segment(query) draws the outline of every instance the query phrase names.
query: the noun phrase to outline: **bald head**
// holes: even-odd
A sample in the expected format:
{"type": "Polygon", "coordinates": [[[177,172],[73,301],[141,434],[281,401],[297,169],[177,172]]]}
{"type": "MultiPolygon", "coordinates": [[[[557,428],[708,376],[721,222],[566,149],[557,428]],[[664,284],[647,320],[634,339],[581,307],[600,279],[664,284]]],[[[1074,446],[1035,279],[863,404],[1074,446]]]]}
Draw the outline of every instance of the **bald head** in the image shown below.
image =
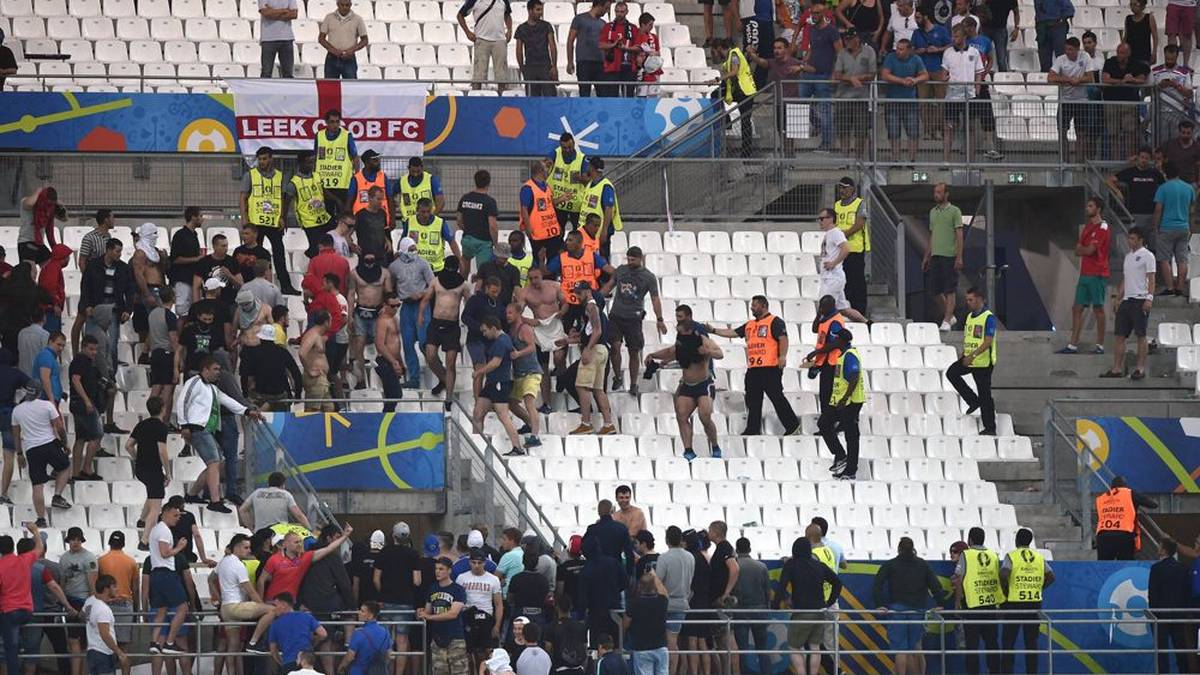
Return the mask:
{"type": "Polygon", "coordinates": [[[818,544],[822,539],[821,527],[814,523],[810,523],[805,530],[805,536],[812,544],[818,544]]]}

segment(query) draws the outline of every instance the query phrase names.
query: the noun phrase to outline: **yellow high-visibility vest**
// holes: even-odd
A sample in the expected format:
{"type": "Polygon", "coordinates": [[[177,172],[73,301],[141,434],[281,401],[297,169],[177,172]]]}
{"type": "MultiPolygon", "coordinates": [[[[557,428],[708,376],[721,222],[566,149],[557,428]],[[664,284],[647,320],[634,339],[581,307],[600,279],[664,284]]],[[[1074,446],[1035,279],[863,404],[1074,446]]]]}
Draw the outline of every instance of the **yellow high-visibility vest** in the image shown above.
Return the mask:
{"type": "Polygon", "coordinates": [[[408,236],[414,239],[416,243],[418,256],[430,263],[433,272],[439,272],[444,268],[445,256],[445,241],[443,235],[444,220],[438,216],[433,216],[429,224],[421,224],[415,215],[407,219],[407,226],[408,236]]]}
{"type": "Polygon", "coordinates": [[[282,172],[276,169],[270,178],[264,177],[257,167],[250,169],[250,189],[247,206],[247,218],[250,224],[257,226],[274,227],[279,227],[281,222],[282,206],[282,189],[283,179],[282,172]]]}
{"type": "MultiPolygon", "coordinates": [[[[836,556],[834,552],[830,547],[822,545],[812,548],[812,553],[813,557],[827,566],[832,571],[837,575],[837,569],[836,556]]],[[[823,582],[823,588],[824,598],[827,603],[830,599],[833,586],[828,582],[823,582]]]]}
{"type": "Polygon", "coordinates": [[[296,193],[294,206],[297,224],[303,228],[310,228],[325,225],[331,218],[325,208],[322,184],[316,175],[304,176],[296,174],[290,179],[296,193]]]}
{"type": "Polygon", "coordinates": [[[998,605],[1003,599],[1000,590],[999,563],[997,553],[985,548],[981,549],[970,548],[962,552],[964,563],[964,573],[962,581],[963,598],[967,607],[973,609],[977,607],[998,605]]]}
{"type": "Polygon", "coordinates": [[[420,182],[415,186],[410,186],[410,176],[404,175],[399,179],[400,191],[399,216],[405,219],[415,216],[417,211],[417,202],[424,197],[433,200],[432,175],[428,172],[423,172],[420,182]]]}
{"type": "Polygon", "coordinates": [[[734,102],[733,89],[733,80],[736,79],[738,87],[744,96],[751,96],[757,93],[757,87],[747,58],[739,47],[731,47],[724,62],[724,70],[727,74],[732,68],[732,60],[736,55],[738,62],[737,71],[735,77],[724,81],[724,100],[728,103],[734,102]]]}
{"type": "Polygon", "coordinates": [[[342,128],[334,139],[329,139],[325,128],[317,133],[317,153],[315,173],[324,188],[336,190],[344,190],[348,189],[353,169],[353,164],[349,149],[349,142],[350,134],[346,129],[342,128]]]}
{"type": "Polygon", "coordinates": [[[571,180],[572,175],[580,174],[585,157],[583,153],[577,150],[573,160],[569,162],[564,161],[561,147],[555,149],[555,159],[549,175],[547,181],[553,195],[570,195],[570,198],[555,208],[572,213],[579,213],[582,205],[582,185],[571,180]]]}
{"type": "Polygon", "coordinates": [[[842,400],[849,386],[849,382],[843,375],[843,367],[846,356],[852,354],[859,359],[860,371],[853,391],[850,395],[849,404],[865,403],[865,383],[864,372],[861,367],[862,362],[856,349],[851,348],[842,353],[835,370],[835,378],[829,403],[833,404],[842,400]]]}
{"type": "Polygon", "coordinates": [[[531,253],[527,251],[525,257],[519,260],[514,257],[508,257],[508,264],[516,268],[519,272],[519,284],[522,288],[528,284],[528,275],[533,263],[533,257],[531,253]]]}
{"type": "Polygon", "coordinates": [[[1041,602],[1045,576],[1044,556],[1037,551],[1027,547],[1023,547],[1008,553],[1007,557],[1010,565],[1007,596],[1008,602],[1041,602]]]}
{"type": "MultiPolygon", "coordinates": [[[[982,344],[986,336],[986,326],[988,318],[994,314],[986,309],[977,316],[969,313],[965,319],[964,332],[964,354],[974,351],[982,344]]],[[[996,365],[997,349],[997,341],[994,336],[989,349],[977,355],[968,366],[972,368],[983,368],[996,365]]]]}
{"type": "MultiPolygon", "coordinates": [[[[835,201],[834,206],[837,227],[846,234],[855,224],[859,209],[863,201],[861,197],[857,197],[848,204],[842,204],[841,200],[835,201]]],[[[863,229],[851,235],[847,234],[848,251],[852,253],[870,252],[869,224],[865,224],[863,229]]]]}
{"type": "Polygon", "coordinates": [[[605,187],[612,187],[614,199],[612,221],[613,228],[620,232],[623,228],[620,212],[619,203],[615,188],[606,177],[593,184],[589,184],[584,191],[584,200],[580,212],[580,227],[585,222],[588,215],[594,213],[600,217],[602,231],[604,226],[604,208],[602,204],[603,191],[605,187]]]}

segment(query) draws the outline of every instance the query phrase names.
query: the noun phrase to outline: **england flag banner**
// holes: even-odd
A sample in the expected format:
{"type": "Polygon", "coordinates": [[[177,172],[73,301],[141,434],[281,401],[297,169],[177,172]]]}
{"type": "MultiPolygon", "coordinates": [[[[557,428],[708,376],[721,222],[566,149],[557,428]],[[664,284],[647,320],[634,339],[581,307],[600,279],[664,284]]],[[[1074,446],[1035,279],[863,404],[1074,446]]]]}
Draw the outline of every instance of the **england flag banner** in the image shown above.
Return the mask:
{"type": "Polygon", "coordinates": [[[423,85],[357,81],[323,80],[234,79],[226,82],[233,94],[237,136],[242,154],[249,156],[265,145],[277,151],[295,151],[313,148],[315,135],[325,127],[324,115],[330,110],[339,110],[342,115],[342,126],[352,134],[361,152],[369,148],[383,155],[405,157],[422,155],[425,141],[425,123],[426,89],[423,85]]]}

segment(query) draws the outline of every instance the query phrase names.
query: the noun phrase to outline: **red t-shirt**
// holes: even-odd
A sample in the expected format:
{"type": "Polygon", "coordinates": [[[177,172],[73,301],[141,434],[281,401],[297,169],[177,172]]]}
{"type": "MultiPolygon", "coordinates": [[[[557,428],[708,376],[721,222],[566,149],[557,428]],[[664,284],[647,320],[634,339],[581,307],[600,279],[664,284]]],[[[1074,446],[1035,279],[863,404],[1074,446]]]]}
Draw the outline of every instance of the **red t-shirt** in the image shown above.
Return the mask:
{"type": "Polygon", "coordinates": [[[615,21],[607,23],[602,30],[599,42],[604,43],[616,42],[615,46],[606,52],[603,67],[605,73],[616,73],[633,70],[633,53],[620,48],[632,45],[638,32],[638,28],[627,20],[619,22],[615,21]]]}
{"type": "MultiPolygon", "coordinates": [[[[648,45],[648,49],[638,55],[638,62],[640,66],[650,54],[661,54],[661,46],[657,34],[653,33],[645,33],[639,30],[634,41],[634,46],[641,49],[643,45],[648,45]]],[[[661,68],[652,72],[643,72],[641,80],[644,82],[657,82],[663,71],[661,68]]]]}
{"type": "Polygon", "coordinates": [[[0,557],[0,612],[10,612],[18,610],[33,611],[33,602],[31,592],[32,575],[31,571],[38,558],[35,552],[31,551],[21,554],[11,554],[0,557]]]}
{"type": "Polygon", "coordinates": [[[266,563],[265,571],[270,574],[271,579],[266,589],[266,600],[271,600],[281,593],[287,592],[297,599],[299,595],[299,588],[304,576],[313,562],[313,551],[303,552],[297,559],[286,558],[281,551],[271,556],[266,563]]]}
{"type": "Polygon", "coordinates": [[[1111,232],[1107,223],[1102,221],[1097,224],[1090,223],[1085,225],[1078,242],[1080,246],[1095,246],[1096,250],[1094,254],[1082,258],[1081,267],[1081,274],[1087,276],[1110,277],[1109,261],[1110,255],[1110,240],[1111,232]]]}
{"type": "Polygon", "coordinates": [[[336,333],[347,323],[346,311],[336,295],[321,289],[314,296],[306,308],[310,315],[318,310],[323,309],[329,312],[331,319],[329,331],[330,336],[336,333]]]}
{"type": "Polygon", "coordinates": [[[333,273],[339,278],[339,289],[344,295],[347,291],[346,279],[349,274],[349,265],[347,260],[335,251],[331,249],[322,252],[311,259],[306,273],[302,280],[302,288],[315,295],[320,289],[323,282],[324,274],[333,273]]]}

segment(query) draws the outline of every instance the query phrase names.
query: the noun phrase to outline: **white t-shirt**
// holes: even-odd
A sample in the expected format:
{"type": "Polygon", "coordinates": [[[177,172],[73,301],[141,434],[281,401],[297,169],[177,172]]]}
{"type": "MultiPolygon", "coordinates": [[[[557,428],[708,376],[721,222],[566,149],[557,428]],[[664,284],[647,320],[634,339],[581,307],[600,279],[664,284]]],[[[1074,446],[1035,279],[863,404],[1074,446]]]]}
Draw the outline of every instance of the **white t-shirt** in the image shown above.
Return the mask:
{"type": "Polygon", "coordinates": [[[1155,255],[1143,246],[1135,251],[1128,252],[1124,260],[1124,299],[1148,299],[1152,293],[1147,283],[1147,275],[1156,271],[1155,255]]]}
{"type": "Polygon", "coordinates": [[[287,523],[290,519],[290,508],[297,505],[295,499],[286,489],[274,487],[257,488],[247,499],[251,503],[254,520],[254,530],[259,530],[280,523],[287,523]]]}
{"type": "Polygon", "coordinates": [[[243,562],[237,556],[230,554],[223,557],[216,567],[216,571],[221,589],[221,603],[239,603],[246,602],[250,599],[241,588],[241,584],[249,581],[249,573],[243,562]]]}
{"type": "Polygon", "coordinates": [[[846,243],[847,239],[843,231],[835,227],[835,228],[826,231],[822,244],[821,262],[822,266],[820,271],[821,276],[832,277],[840,277],[844,278],[845,274],[841,264],[831,270],[825,269],[824,263],[836,260],[840,252],[840,246],[846,243]]]}
{"type": "Polygon", "coordinates": [[[893,4],[888,23],[888,30],[893,33],[893,40],[891,44],[894,46],[896,42],[902,39],[906,39],[911,40],[913,33],[917,30],[918,26],[915,17],[915,11],[907,17],[901,15],[895,4],[893,4]]]}
{"type": "Polygon", "coordinates": [[[478,39],[490,41],[504,42],[506,34],[505,16],[511,14],[509,0],[468,0],[459,12],[471,14],[473,21],[473,31],[478,39]]]}
{"type": "Polygon", "coordinates": [[[552,664],[550,657],[546,651],[540,647],[535,646],[524,649],[517,661],[515,668],[516,675],[548,675],[550,671],[552,664]]]}
{"type": "MultiPolygon", "coordinates": [[[[1075,61],[1070,60],[1066,54],[1058,55],[1053,62],[1051,71],[1059,75],[1072,78],[1077,78],[1095,70],[1087,53],[1080,50],[1075,61]]],[[[1079,85],[1077,86],[1065,86],[1060,89],[1059,100],[1070,101],[1088,100],[1086,86],[1079,85]]]]}
{"type": "Polygon", "coordinates": [[[493,596],[501,592],[502,585],[497,576],[491,573],[486,572],[482,575],[475,575],[469,570],[458,576],[455,582],[464,589],[466,596],[466,604],[490,615],[495,615],[493,596]]]}
{"type": "Polygon", "coordinates": [[[975,98],[975,85],[969,84],[975,80],[976,74],[984,71],[983,60],[977,49],[971,45],[960,51],[952,47],[943,52],[943,59],[942,63],[948,74],[950,82],[961,82],[965,84],[952,84],[947,87],[945,100],[968,100],[975,98]]]}
{"type": "Polygon", "coordinates": [[[87,649],[110,655],[114,654],[112,649],[105,643],[100,634],[99,625],[105,623],[109,625],[110,636],[115,639],[114,622],[114,615],[108,604],[94,596],[90,596],[85,602],[82,609],[82,613],[86,621],[86,627],[87,649]]]}
{"type": "Polygon", "coordinates": [[[24,402],[15,407],[11,416],[12,425],[20,427],[22,451],[50,443],[56,439],[53,421],[61,416],[55,405],[47,400],[38,399],[24,402]]]}
{"type": "Polygon", "coordinates": [[[160,521],[152,528],[149,538],[151,569],[165,568],[172,571],[176,571],[174,557],[165,558],[161,557],[159,542],[165,542],[169,548],[174,548],[175,543],[172,531],[166,523],[160,521]]]}

